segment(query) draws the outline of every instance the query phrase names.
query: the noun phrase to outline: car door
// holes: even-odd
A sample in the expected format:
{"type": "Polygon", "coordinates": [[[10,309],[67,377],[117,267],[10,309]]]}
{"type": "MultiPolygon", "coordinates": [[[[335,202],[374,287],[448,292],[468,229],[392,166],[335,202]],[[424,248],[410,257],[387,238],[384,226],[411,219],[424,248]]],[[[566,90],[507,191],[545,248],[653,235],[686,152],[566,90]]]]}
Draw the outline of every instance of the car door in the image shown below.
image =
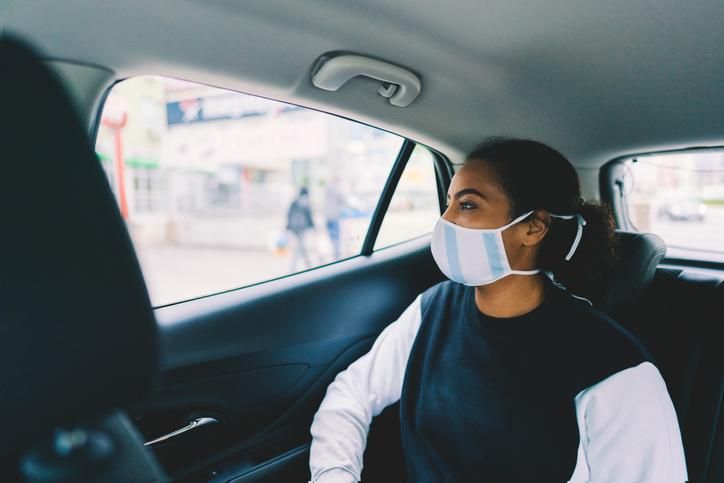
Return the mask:
{"type": "MultiPolygon", "coordinates": [[[[156,77],[139,77],[115,84],[100,117],[96,147],[129,228],[143,268],[161,331],[162,351],[160,374],[153,394],[131,414],[152,451],[175,481],[307,481],[311,421],[328,385],[338,373],[370,349],[375,337],[409,305],[417,294],[442,279],[429,251],[429,237],[452,172],[444,156],[412,141],[364,125],[294,106],[200,85],[156,77]],[[292,211],[306,216],[294,218],[292,211]]],[[[395,418],[392,407],[379,418],[395,418]]]]}

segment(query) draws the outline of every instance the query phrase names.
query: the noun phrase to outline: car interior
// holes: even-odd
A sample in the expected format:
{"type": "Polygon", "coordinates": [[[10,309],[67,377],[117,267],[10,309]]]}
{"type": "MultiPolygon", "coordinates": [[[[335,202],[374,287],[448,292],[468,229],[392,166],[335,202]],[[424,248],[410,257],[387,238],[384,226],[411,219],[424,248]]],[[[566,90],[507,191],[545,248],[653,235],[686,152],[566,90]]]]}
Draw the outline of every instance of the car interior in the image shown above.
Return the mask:
{"type": "MultiPolygon", "coordinates": [[[[690,482],[724,482],[724,256],[724,216],[717,218],[723,204],[724,142],[724,4],[720,0],[600,2],[403,1],[182,0],[177,2],[0,0],[3,174],[0,178],[3,226],[1,283],[4,431],[1,469],[3,481],[51,481],[308,482],[311,420],[335,376],[369,350],[376,338],[420,293],[444,279],[430,253],[431,223],[380,248],[381,236],[415,210],[398,212],[397,188],[415,179],[405,171],[423,150],[430,167],[433,216],[441,214],[450,180],[469,150],[486,136],[502,134],[544,141],[564,153],[578,171],[584,196],[611,206],[621,254],[599,307],[633,333],[654,356],[676,409],[690,482]],[[368,218],[352,249],[328,262],[247,280],[243,263],[230,273],[231,285],[162,299],[144,244],[156,217],[139,229],[143,216],[136,198],[129,209],[103,159],[105,133],[123,131],[108,121],[114,94],[141,76],[160,76],[144,83],[169,86],[163,102],[163,128],[207,147],[219,139],[212,133],[233,122],[261,122],[262,114],[222,113],[206,122],[183,95],[202,99],[208,87],[285,104],[263,122],[286,122],[282,116],[325,115],[396,139],[365,218],[348,215],[345,228],[368,218]],[[679,191],[690,185],[707,196],[695,220],[644,220],[656,207],[640,201],[664,182],[635,176],[656,159],[677,159],[667,166],[676,172],[701,173],[705,181],[671,181],[679,191]],[[205,129],[198,139],[187,137],[189,125],[205,129]],[[697,155],[716,159],[701,169],[697,155]]],[[[394,404],[374,418],[367,442],[362,481],[407,481],[399,431],[399,405],[394,404]]],[[[272,138],[277,151],[316,150],[312,144],[336,140],[309,134],[311,140],[272,138]]],[[[377,164],[352,155],[337,162],[359,180],[377,164]]],[[[264,238],[251,222],[241,227],[241,238],[264,238]]],[[[276,196],[261,200],[270,213],[288,202],[276,196]]],[[[129,128],[124,139],[130,177],[133,133],[129,128]]],[[[169,268],[169,285],[185,278],[169,268]]],[[[144,184],[128,181],[129,194],[144,184]]],[[[263,270],[249,260],[249,270],[263,270]]]]}

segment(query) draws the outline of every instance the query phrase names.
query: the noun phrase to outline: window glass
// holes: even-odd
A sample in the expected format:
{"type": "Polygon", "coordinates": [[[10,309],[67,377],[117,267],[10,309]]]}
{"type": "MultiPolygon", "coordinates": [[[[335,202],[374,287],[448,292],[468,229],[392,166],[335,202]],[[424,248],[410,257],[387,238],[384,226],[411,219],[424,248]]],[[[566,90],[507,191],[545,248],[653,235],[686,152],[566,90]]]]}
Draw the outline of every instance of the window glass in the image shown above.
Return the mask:
{"type": "Polygon", "coordinates": [[[400,137],[341,118],[287,104],[202,85],[160,77],[146,76],[127,80],[115,85],[104,106],[96,147],[139,256],[153,304],[157,306],[232,289],[312,268],[359,254],[373,213],[404,139],[400,137]]]}
{"type": "Polygon", "coordinates": [[[626,162],[624,189],[628,218],[638,230],[658,234],[666,241],[671,255],[695,258],[724,260],[724,150],[706,150],[641,156],[626,162]]]}
{"type": "Polygon", "coordinates": [[[375,245],[375,249],[381,248],[417,237],[432,232],[436,221],[440,216],[440,208],[439,204],[433,154],[427,149],[417,144],[413,151],[398,184],[382,223],[375,245]]]}

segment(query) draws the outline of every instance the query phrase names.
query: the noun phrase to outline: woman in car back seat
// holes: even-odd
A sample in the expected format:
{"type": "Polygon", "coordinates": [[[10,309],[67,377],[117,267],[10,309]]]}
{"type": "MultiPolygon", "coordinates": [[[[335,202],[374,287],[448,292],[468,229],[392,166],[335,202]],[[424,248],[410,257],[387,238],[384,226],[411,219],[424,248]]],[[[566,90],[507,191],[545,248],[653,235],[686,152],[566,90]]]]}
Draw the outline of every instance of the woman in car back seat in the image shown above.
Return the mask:
{"type": "Polygon", "coordinates": [[[409,481],[544,482],[684,482],[687,478],[682,442],[674,408],[664,382],[650,355],[630,333],[590,304],[597,301],[609,268],[615,260],[614,229],[610,214],[603,206],[582,202],[577,171],[559,152],[538,142],[498,138],[479,144],[453,178],[448,194],[448,206],[433,232],[431,250],[442,272],[450,279],[421,293],[396,321],[384,328],[369,351],[338,374],[329,387],[313,421],[310,466],[312,482],[359,482],[367,435],[372,418],[399,400],[402,441],[409,481]]]}

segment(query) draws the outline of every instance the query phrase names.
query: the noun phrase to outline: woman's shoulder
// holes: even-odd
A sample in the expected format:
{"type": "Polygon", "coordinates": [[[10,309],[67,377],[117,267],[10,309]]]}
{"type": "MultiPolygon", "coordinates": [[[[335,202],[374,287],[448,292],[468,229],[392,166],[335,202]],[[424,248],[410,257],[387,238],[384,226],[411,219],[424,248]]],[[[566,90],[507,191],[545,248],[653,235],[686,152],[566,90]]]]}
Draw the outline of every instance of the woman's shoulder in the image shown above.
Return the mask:
{"type": "Polygon", "coordinates": [[[430,287],[420,294],[421,300],[421,306],[423,313],[427,311],[428,307],[434,302],[435,306],[441,308],[456,299],[459,299],[464,296],[467,287],[462,284],[448,280],[445,280],[430,287]]]}
{"type": "Polygon", "coordinates": [[[459,283],[448,280],[444,280],[430,287],[420,294],[424,297],[438,296],[445,293],[449,293],[457,290],[464,289],[465,286],[459,283]]]}
{"type": "Polygon", "coordinates": [[[622,343],[626,343],[638,346],[641,350],[646,351],[643,345],[633,333],[615,319],[588,300],[571,293],[564,289],[560,288],[558,289],[564,310],[568,313],[568,319],[581,330],[593,335],[605,335],[609,338],[615,339],[622,343]]]}
{"type": "Polygon", "coordinates": [[[631,331],[607,314],[587,301],[580,299],[564,290],[561,294],[561,305],[566,323],[564,334],[576,360],[578,369],[587,381],[581,380],[581,385],[588,386],[622,370],[637,366],[644,362],[655,364],[655,360],[647,348],[631,331]]]}
{"type": "Polygon", "coordinates": [[[617,332],[626,331],[623,327],[611,317],[596,306],[589,300],[572,293],[564,288],[557,287],[555,291],[561,307],[568,315],[568,317],[577,322],[578,325],[586,325],[589,329],[608,330],[613,330],[617,332]]]}

